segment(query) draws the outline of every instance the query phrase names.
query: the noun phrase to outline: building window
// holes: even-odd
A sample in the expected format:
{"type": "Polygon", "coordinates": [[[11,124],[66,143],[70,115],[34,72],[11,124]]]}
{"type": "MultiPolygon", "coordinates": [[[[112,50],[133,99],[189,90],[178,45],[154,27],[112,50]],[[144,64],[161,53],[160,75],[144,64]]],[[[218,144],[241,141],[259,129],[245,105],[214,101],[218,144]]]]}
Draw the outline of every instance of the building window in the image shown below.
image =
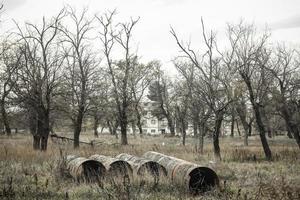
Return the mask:
{"type": "Polygon", "coordinates": [[[151,129],[151,133],[155,133],[157,131],[155,129],[151,129]]]}
{"type": "Polygon", "coordinates": [[[142,125],[147,125],[147,120],[142,120],[142,125]]]}
{"type": "Polygon", "coordinates": [[[151,120],[151,124],[155,124],[156,122],[156,120],[151,120]]]}
{"type": "Polygon", "coordinates": [[[147,129],[142,129],[143,133],[147,133],[147,129]]]}

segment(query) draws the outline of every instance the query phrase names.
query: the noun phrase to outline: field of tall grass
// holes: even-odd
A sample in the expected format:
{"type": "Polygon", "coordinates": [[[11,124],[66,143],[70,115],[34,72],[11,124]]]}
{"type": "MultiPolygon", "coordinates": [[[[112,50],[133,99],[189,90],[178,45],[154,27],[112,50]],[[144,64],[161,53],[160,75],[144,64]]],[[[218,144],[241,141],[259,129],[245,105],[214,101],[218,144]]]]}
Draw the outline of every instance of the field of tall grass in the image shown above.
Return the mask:
{"type": "Polygon", "coordinates": [[[221,138],[221,146],[222,162],[214,162],[212,148],[210,139],[206,139],[204,154],[197,153],[197,139],[191,137],[187,139],[187,145],[182,147],[180,138],[171,138],[144,136],[144,138],[129,136],[130,145],[124,146],[119,145],[115,136],[103,135],[96,139],[89,133],[83,133],[81,140],[86,141],[95,140],[95,146],[82,144],[79,149],[73,149],[73,144],[66,141],[58,141],[49,139],[49,144],[47,152],[33,151],[32,146],[32,139],[30,135],[14,135],[10,138],[0,135],[0,199],[138,199],[156,200],[163,199],[177,200],[182,199],[295,199],[300,199],[300,152],[293,140],[278,136],[269,140],[274,159],[270,162],[265,160],[259,138],[251,137],[247,147],[243,146],[243,138],[221,138]],[[64,155],[73,154],[87,157],[93,154],[101,154],[111,156],[115,156],[121,153],[127,153],[139,156],[150,150],[155,151],[190,161],[198,164],[212,167],[217,173],[220,179],[220,187],[208,192],[195,196],[182,191],[182,189],[172,185],[170,181],[164,181],[155,187],[143,186],[136,182],[117,186],[105,182],[101,186],[97,184],[77,183],[64,174],[59,163],[64,155]]]}

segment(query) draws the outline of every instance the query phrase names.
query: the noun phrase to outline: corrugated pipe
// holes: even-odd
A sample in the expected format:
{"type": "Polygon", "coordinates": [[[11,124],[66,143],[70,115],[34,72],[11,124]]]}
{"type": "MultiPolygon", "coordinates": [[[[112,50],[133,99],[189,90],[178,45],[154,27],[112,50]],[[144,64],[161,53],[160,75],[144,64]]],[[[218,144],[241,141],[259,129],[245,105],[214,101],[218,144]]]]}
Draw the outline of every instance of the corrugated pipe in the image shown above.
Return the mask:
{"type": "Polygon", "coordinates": [[[130,182],[133,176],[133,171],[131,165],[126,161],[119,159],[107,156],[95,154],[89,157],[91,159],[102,163],[105,167],[107,171],[109,177],[106,178],[108,178],[115,183],[120,183],[124,184],[130,182]]]}
{"type": "Polygon", "coordinates": [[[116,158],[129,162],[132,166],[136,175],[142,180],[139,181],[145,181],[145,179],[149,178],[149,177],[154,180],[150,181],[155,183],[153,184],[157,184],[160,180],[162,176],[163,177],[167,176],[167,171],[165,167],[154,161],[148,159],[142,158],[128,154],[124,153],[117,155],[116,158]]]}
{"type": "Polygon", "coordinates": [[[66,160],[67,168],[70,174],[75,180],[79,182],[83,181],[86,182],[97,182],[102,181],[106,173],[106,170],[104,165],[100,162],[82,157],[80,157],[73,155],[67,155],[66,160]]]}
{"type": "Polygon", "coordinates": [[[150,151],[145,153],[142,157],[157,162],[166,168],[168,172],[168,176],[174,184],[183,186],[191,193],[196,194],[207,191],[211,189],[219,184],[219,179],[216,173],[212,169],[205,167],[180,159],[162,154],[157,152],[150,151]]]}

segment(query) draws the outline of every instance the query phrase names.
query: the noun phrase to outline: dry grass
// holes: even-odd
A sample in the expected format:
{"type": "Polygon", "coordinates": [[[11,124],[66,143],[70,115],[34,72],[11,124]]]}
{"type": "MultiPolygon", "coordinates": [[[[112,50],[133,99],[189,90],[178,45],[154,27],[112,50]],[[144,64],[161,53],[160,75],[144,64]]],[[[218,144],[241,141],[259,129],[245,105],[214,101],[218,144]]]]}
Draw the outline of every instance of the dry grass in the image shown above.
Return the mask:
{"type": "MultiPolygon", "coordinates": [[[[244,147],[240,138],[221,138],[222,163],[211,164],[221,178],[221,187],[213,191],[197,196],[192,196],[183,192],[168,182],[163,182],[157,187],[142,187],[136,182],[117,187],[110,184],[104,184],[102,188],[95,184],[80,184],[73,182],[70,178],[63,176],[59,167],[60,153],[67,154],[75,154],[83,156],[89,156],[96,153],[111,156],[115,156],[123,152],[140,156],[146,151],[153,150],[200,164],[207,165],[213,158],[211,143],[207,138],[204,154],[200,155],[196,149],[196,139],[188,138],[186,147],[180,146],[180,138],[146,137],[142,138],[129,136],[130,145],[126,146],[117,145],[118,141],[114,137],[107,135],[102,136],[96,140],[103,142],[93,147],[83,144],[79,150],[73,150],[72,144],[49,141],[48,152],[38,152],[32,150],[31,135],[18,135],[11,138],[0,136],[0,199],[124,199],[221,199],[300,199],[300,152],[292,140],[280,137],[270,140],[271,147],[274,157],[272,162],[265,161],[260,143],[258,138],[251,138],[249,147],[244,147]]],[[[88,141],[94,139],[91,134],[86,133],[82,136],[83,140],[88,141]]]]}

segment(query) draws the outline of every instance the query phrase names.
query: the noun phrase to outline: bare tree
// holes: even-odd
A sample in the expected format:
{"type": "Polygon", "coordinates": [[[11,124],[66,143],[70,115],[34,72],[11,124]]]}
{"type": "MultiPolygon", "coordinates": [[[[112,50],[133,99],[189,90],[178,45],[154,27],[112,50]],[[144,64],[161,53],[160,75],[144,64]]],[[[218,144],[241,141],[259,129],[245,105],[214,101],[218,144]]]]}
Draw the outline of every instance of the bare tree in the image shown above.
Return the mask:
{"type": "Polygon", "coordinates": [[[131,96],[129,83],[130,81],[130,73],[133,67],[132,61],[135,56],[131,52],[131,44],[132,32],[139,19],[132,19],[127,23],[120,23],[115,26],[112,21],[115,11],[97,18],[101,26],[100,34],[100,38],[103,46],[103,51],[107,64],[108,70],[111,80],[113,87],[113,96],[115,100],[117,108],[118,114],[118,120],[121,130],[121,145],[128,145],[127,135],[128,117],[128,109],[131,103],[131,96]],[[114,62],[112,58],[112,49],[118,46],[123,53],[124,56],[121,60],[121,62],[114,62]]]}
{"type": "Polygon", "coordinates": [[[273,93],[273,95],[276,100],[276,106],[279,111],[280,115],[282,116],[286,123],[287,131],[291,133],[296,141],[300,149],[300,138],[299,125],[299,121],[293,116],[295,112],[290,103],[296,98],[297,102],[297,95],[293,91],[296,87],[299,74],[299,66],[297,62],[296,51],[293,49],[289,49],[283,45],[278,45],[276,49],[273,50],[274,54],[268,65],[264,65],[265,68],[272,73],[277,83],[276,86],[278,93],[273,93]]]}
{"type": "Polygon", "coordinates": [[[110,104],[108,100],[110,96],[109,91],[110,93],[110,89],[109,82],[107,79],[107,74],[102,72],[102,74],[99,74],[97,82],[96,90],[90,98],[90,108],[88,114],[89,116],[93,117],[94,121],[93,127],[94,135],[95,137],[99,137],[99,134],[98,129],[101,124],[101,134],[103,130],[107,125],[105,124],[107,123],[106,119],[112,119],[111,115],[112,111],[110,107],[110,104]]]}
{"type": "Polygon", "coordinates": [[[39,149],[43,151],[47,150],[48,137],[50,130],[50,114],[53,109],[53,105],[52,105],[55,92],[59,83],[59,70],[62,64],[63,56],[60,55],[58,50],[61,45],[56,41],[59,32],[58,27],[59,23],[64,15],[64,10],[61,10],[58,15],[54,17],[49,21],[43,18],[41,26],[30,23],[26,23],[24,29],[17,25],[19,31],[17,35],[20,46],[19,50],[22,55],[20,66],[18,70],[18,81],[13,89],[26,106],[32,117],[29,124],[32,124],[33,144],[33,149],[39,149]]]}
{"type": "Polygon", "coordinates": [[[235,49],[236,63],[238,73],[244,82],[247,88],[249,95],[249,99],[253,108],[258,129],[261,141],[265,154],[267,160],[272,160],[272,155],[265,135],[266,131],[266,128],[262,118],[261,108],[263,105],[262,101],[267,93],[269,84],[265,81],[273,82],[267,74],[262,74],[266,71],[261,69],[268,61],[269,55],[265,48],[268,37],[268,35],[264,34],[260,37],[256,38],[255,31],[253,26],[245,26],[241,23],[236,26],[229,26],[228,31],[230,40],[236,42],[231,44],[233,49],[235,49]]]}
{"type": "Polygon", "coordinates": [[[145,96],[145,92],[148,87],[150,84],[154,76],[154,69],[160,64],[156,61],[153,61],[146,64],[144,64],[138,63],[133,61],[132,67],[130,75],[130,86],[132,94],[132,104],[133,108],[137,126],[138,127],[140,136],[142,137],[143,133],[142,124],[142,111],[141,102],[142,100],[145,96]]]}
{"type": "Polygon", "coordinates": [[[17,71],[21,57],[15,46],[15,45],[10,42],[4,40],[1,44],[0,63],[1,61],[0,67],[1,65],[0,78],[0,107],[2,119],[6,133],[9,137],[11,134],[10,121],[8,116],[7,107],[8,105],[9,107],[9,95],[11,95],[13,89],[17,81],[17,76],[14,75],[17,71]]]}
{"type": "Polygon", "coordinates": [[[183,78],[183,80],[176,85],[178,85],[175,90],[176,92],[176,111],[178,120],[180,123],[183,140],[183,145],[185,145],[186,130],[188,125],[188,117],[189,119],[188,112],[190,110],[195,113],[193,113],[192,119],[195,120],[193,124],[194,126],[194,131],[198,132],[197,131],[199,119],[197,111],[200,109],[195,108],[194,109],[192,103],[193,105],[194,97],[194,81],[195,77],[194,75],[195,67],[193,64],[187,63],[177,62],[175,61],[174,63],[177,70],[183,78]],[[192,111],[195,109],[196,111],[192,111]]]}
{"type": "Polygon", "coordinates": [[[204,25],[203,20],[201,20],[202,24],[202,34],[204,42],[206,48],[206,52],[202,55],[201,59],[197,56],[194,50],[192,50],[189,43],[186,45],[181,42],[178,37],[175,31],[171,27],[171,33],[175,39],[178,46],[182,53],[184,58],[188,59],[198,69],[203,85],[198,88],[207,103],[214,114],[214,127],[213,136],[214,154],[216,159],[220,160],[221,158],[219,143],[219,137],[221,129],[221,126],[227,106],[230,104],[231,100],[228,94],[228,85],[227,85],[230,74],[226,67],[228,66],[220,64],[221,59],[219,58],[219,54],[215,55],[217,53],[215,49],[216,40],[215,35],[211,30],[209,34],[206,33],[204,25]]]}
{"type": "Polygon", "coordinates": [[[79,139],[82,127],[84,117],[90,106],[92,96],[96,91],[99,75],[99,64],[96,60],[95,54],[91,50],[91,44],[92,38],[89,38],[92,27],[93,17],[91,20],[87,15],[87,9],[83,9],[83,11],[78,14],[75,10],[69,7],[67,13],[72,23],[73,27],[67,27],[66,25],[62,25],[58,28],[63,34],[62,42],[64,43],[66,58],[66,68],[64,74],[64,81],[63,90],[65,91],[64,95],[65,99],[69,106],[66,107],[73,124],[74,130],[74,148],[79,148],[79,139]]]}

